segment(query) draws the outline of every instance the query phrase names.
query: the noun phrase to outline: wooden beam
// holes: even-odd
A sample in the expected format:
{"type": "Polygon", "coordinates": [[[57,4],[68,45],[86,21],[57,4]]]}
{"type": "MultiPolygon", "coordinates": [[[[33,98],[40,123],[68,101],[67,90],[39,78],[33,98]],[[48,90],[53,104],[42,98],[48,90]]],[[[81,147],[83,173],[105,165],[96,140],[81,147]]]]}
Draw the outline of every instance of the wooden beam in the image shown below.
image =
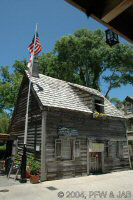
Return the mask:
{"type": "Polygon", "coordinates": [[[64,0],[67,2],[81,11],[86,12],[86,10],[82,7],[80,6],[72,0],[64,0]]]}
{"type": "Polygon", "coordinates": [[[89,166],[90,168],[90,163],[89,150],[89,139],[87,137],[87,175],[89,175],[89,170],[90,172],[89,166]]]}
{"type": "Polygon", "coordinates": [[[47,114],[46,111],[42,111],[42,128],[41,143],[41,181],[46,181],[47,177],[47,173],[46,162],[46,118],[47,114]]]}
{"type": "Polygon", "coordinates": [[[128,8],[132,5],[133,5],[133,0],[123,0],[120,4],[115,7],[103,17],[102,18],[103,21],[107,23],[108,23],[118,16],[119,15],[128,8]]]}
{"type": "Polygon", "coordinates": [[[117,30],[107,23],[98,18],[94,15],[92,15],[90,16],[98,22],[107,27],[111,30],[119,35],[128,41],[128,42],[133,43],[133,39],[132,41],[127,35],[123,34],[117,30]]]}
{"type": "MultiPolygon", "coordinates": [[[[123,34],[117,30],[107,23],[101,19],[92,14],[91,17],[100,23],[107,27],[111,30],[119,35],[124,38],[131,43],[133,43],[133,40],[129,37],[128,36],[128,35],[123,34]]],[[[79,9],[81,11],[85,13],[86,13],[86,10],[80,6],[72,0],[64,0],[67,2],[79,9]]],[[[133,2],[133,0],[129,0],[132,2],[133,2]]]]}

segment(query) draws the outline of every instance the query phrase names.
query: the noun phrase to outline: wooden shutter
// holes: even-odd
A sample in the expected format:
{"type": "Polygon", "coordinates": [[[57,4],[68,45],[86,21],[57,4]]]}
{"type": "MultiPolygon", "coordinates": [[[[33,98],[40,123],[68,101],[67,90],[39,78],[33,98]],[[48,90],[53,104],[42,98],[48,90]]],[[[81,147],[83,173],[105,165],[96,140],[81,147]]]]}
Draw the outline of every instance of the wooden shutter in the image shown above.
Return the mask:
{"type": "Polygon", "coordinates": [[[74,142],[74,155],[73,155],[75,159],[79,159],[80,157],[80,142],[81,141],[77,140],[75,141],[74,142]]]}
{"type": "Polygon", "coordinates": [[[56,140],[55,141],[55,154],[56,158],[61,158],[61,141],[62,140],[58,139],[56,140]]]}
{"type": "Polygon", "coordinates": [[[62,159],[65,160],[71,160],[72,159],[71,148],[70,139],[63,139],[62,142],[62,159]]]}

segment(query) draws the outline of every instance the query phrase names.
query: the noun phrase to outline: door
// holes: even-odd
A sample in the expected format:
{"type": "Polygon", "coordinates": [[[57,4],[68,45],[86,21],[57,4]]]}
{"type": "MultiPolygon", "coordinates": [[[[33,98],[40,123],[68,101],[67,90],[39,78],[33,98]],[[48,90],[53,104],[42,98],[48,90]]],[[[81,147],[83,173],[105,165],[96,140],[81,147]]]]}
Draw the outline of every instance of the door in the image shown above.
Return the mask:
{"type": "Polygon", "coordinates": [[[90,152],[89,155],[90,161],[90,165],[89,169],[90,173],[101,173],[102,171],[102,153],[100,152],[90,152]]]}
{"type": "Polygon", "coordinates": [[[102,173],[104,170],[104,143],[98,143],[94,141],[89,141],[88,139],[87,146],[88,146],[87,151],[87,174],[89,175],[91,173],[102,173]]]}

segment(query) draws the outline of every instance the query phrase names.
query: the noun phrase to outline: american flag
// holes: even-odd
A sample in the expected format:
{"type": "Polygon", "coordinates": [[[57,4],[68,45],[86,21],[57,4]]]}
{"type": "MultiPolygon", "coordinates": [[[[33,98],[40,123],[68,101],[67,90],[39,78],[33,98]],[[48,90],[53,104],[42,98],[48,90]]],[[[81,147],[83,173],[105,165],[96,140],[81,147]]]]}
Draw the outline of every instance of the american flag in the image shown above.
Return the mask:
{"type": "Polygon", "coordinates": [[[36,34],[33,38],[32,42],[31,43],[28,47],[28,49],[32,55],[36,55],[40,53],[42,51],[42,47],[38,33],[36,31],[36,34]]]}

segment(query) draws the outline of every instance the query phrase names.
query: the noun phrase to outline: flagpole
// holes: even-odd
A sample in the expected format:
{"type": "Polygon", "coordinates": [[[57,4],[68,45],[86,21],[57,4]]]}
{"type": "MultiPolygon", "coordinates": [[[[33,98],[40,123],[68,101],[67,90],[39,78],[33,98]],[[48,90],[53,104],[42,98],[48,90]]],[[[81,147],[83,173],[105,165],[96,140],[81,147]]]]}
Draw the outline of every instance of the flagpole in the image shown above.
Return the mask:
{"type": "MultiPolygon", "coordinates": [[[[29,104],[30,97],[31,83],[31,79],[30,77],[29,82],[28,95],[27,102],[26,117],[25,124],[25,128],[24,141],[24,145],[28,144],[27,143],[27,139],[28,127],[28,118],[29,104]]],[[[35,35],[34,44],[34,51],[35,49],[36,39],[37,25],[36,23],[35,35]]],[[[34,52],[33,54],[33,59],[31,65],[31,78],[32,76],[32,71],[34,60],[34,52]]]]}
{"type": "Polygon", "coordinates": [[[29,109],[30,96],[31,88],[31,83],[32,71],[34,60],[34,53],[36,42],[37,24],[36,23],[35,35],[34,42],[33,57],[33,59],[31,65],[31,77],[29,79],[29,85],[28,89],[27,104],[26,110],[25,121],[25,125],[24,140],[23,153],[22,157],[21,166],[21,178],[20,182],[22,183],[26,183],[27,182],[26,175],[26,170],[27,156],[26,154],[27,150],[27,146],[26,148],[27,142],[28,126],[29,109]]]}

